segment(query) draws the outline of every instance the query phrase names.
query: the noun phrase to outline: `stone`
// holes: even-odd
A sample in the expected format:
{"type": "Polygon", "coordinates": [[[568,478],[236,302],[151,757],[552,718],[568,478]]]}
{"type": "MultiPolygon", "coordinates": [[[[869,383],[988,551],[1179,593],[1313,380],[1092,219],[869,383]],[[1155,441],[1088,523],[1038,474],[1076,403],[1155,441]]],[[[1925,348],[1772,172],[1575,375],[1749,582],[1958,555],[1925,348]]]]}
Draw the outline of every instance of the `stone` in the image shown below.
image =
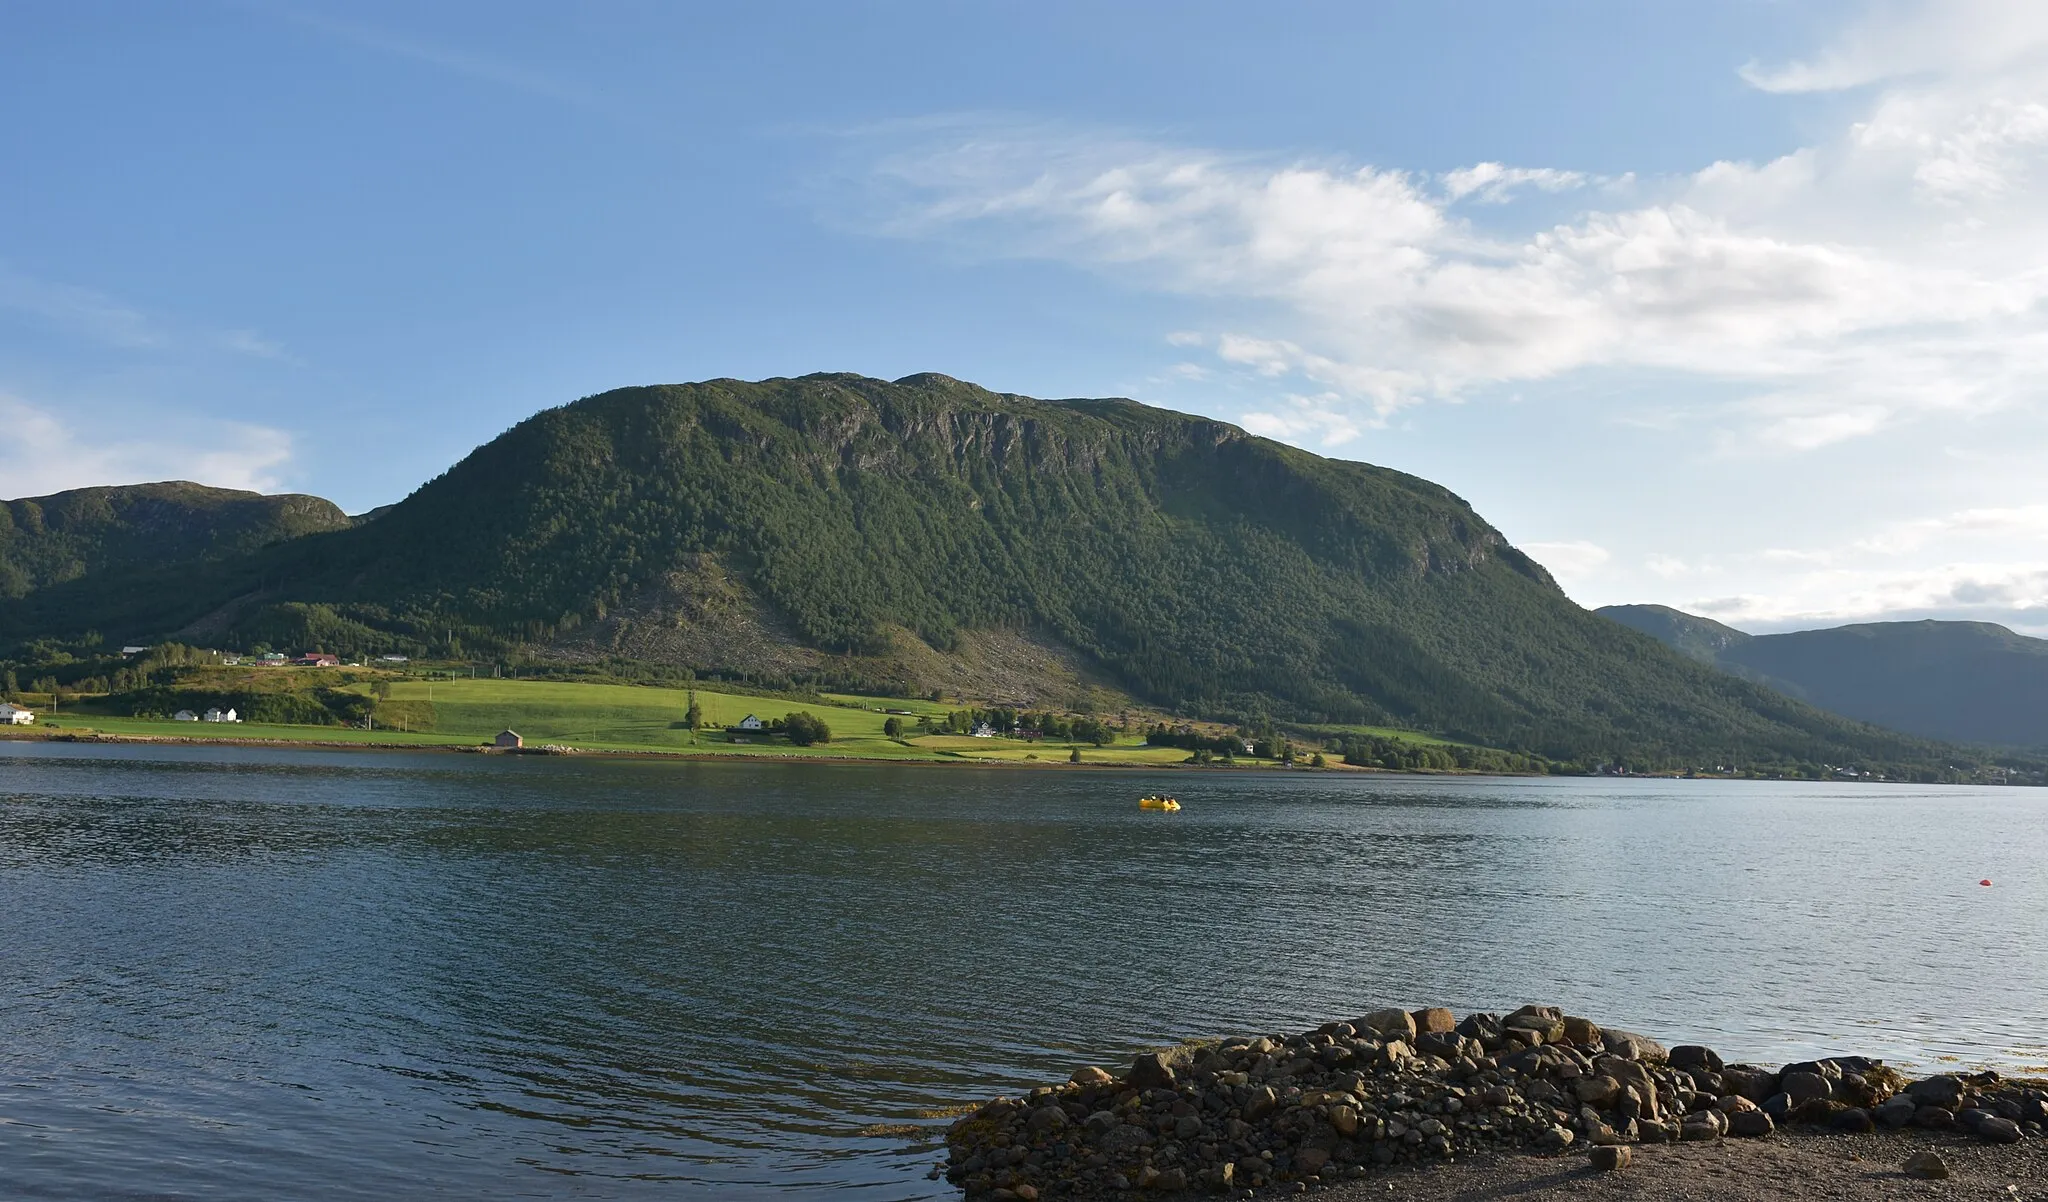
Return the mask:
{"type": "Polygon", "coordinates": [[[1073,1084],[1085,1088],[1098,1088],[1112,1084],[1115,1078],[1105,1070],[1095,1066],[1084,1066],[1075,1070],[1069,1079],[1073,1084]]]}
{"type": "Polygon", "coordinates": [[[1772,1071],[1745,1065],[1723,1067],[1722,1076],[1727,1091],[1737,1094],[1759,1104],[1778,1090],[1778,1074],[1772,1071]]]}
{"type": "Polygon", "coordinates": [[[1718,1123],[1703,1117],[1689,1116],[1680,1123],[1678,1139],[1685,1142],[1708,1141],[1720,1138],[1722,1132],[1718,1123]]]}
{"type": "Polygon", "coordinates": [[[1172,1088],[1176,1080],[1174,1069],[1165,1054],[1155,1052],[1141,1054],[1134,1058],[1131,1070],[1126,1079],[1127,1084],[1136,1089],[1172,1088]]]}
{"type": "Polygon", "coordinates": [[[1901,1128],[1911,1124],[1918,1106],[1911,1097],[1903,1095],[1893,1097],[1874,1109],[1873,1116],[1879,1123],[1892,1128],[1901,1128]]]}
{"type": "Polygon", "coordinates": [[[1607,1051],[1611,1054],[1627,1060],[1654,1064],[1666,1062],[1669,1054],[1665,1046],[1643,1035],[1614,1028],[1602,1028],[1603,1040],[1607,1051]]]}
{"type": "Polygon", "coordinates": [[[1781,1088],[1790,1098],[1795,1107],[1816,1099],[1827,1099],[1832,1096],[1833,1088],[1826,1078],[1815,1072],[1788,1072],[1781,1078],[1781,1088]]]}
{"type": "Polygon", "coordinates": [[[1456,1026],[1456,1018],[1449,1009],[1441,1007],[1431,1007],[1410,1012],[1417,1034],[1445,1034],[1454,1033],[1456,1026]]]}
{"type": "Polygon", "coordinates": [[[1021,1183],[1013,1187],[1014,1196],[1021,1202],[1037,1202],[1039,1195],[1038,1188],[1028,1183],[1021,1183]]]}
{"type": "Polygon", "coordinates": [[[1549,1044],[1561,1042],[1566,1034],[1562,1013],[1554,1007],[1524,1006],[1506,1017],[1502,1023],[1507,1034],[1520,1036],[1533,1044],[1549,1044]],[[1532,1033],[1536,1038],[1528,1039],[1532,1033]]]}
{"type": "Polygon", "coordinates": [[[1358,1111],[1349,1105],[1337,1105],[1330,1110],[1329,1119],[1331,1126],[1338,1134],[1347,1138],[1356,1134],[1360,1127],[1360,1117],[1358,1111]]]}
{"type": "Polygon", "coordinates": [[[1789,1094],[1780,1092],[1770,1096],[1761,1104],[1760,1108],[1778,1122],[1782,1122],[1789,1118],[1793,1109],[1793,1105],[1789,1094]]]}
{"type": "Polygon", "coordinates": [[[1911,1083],[1904,1092],[1922,1106],[1936,1106],[1952,1112],[1960,1109],[1965,1090],[1961,1081],[1954,1076],[1938,1075],[1911,1083]]]}
{"type": "Polygon", "coordinates": [[[1612,1172],[1627,1168],[1632,1160],[1632,1149],[1624,1145],[1600,1145],[1591,1149],[1589,1160],[1597,1171],[1612,1172]]]}
{"type": "Polygon", "coordinates": [[[1582,1103],[1604,1110],[1613,1107],[1623,1091],[1621,1083],[1614,1078],[1603,1074],[1579,1077],[1572,1083],[1574,1091],[1582,1103]]]}
{"type": "Polygon", "coordinates": [[[1671,1067],[1683,1070],[1703,1069],[1715,1073],[1720,1073],[1724,1067],[1721,1058],[1709,1048],[1701,1045],[1676,1045],[1669,1050],[1669,1062],[1671,1067]]]}
{"type": "Polygon", "coordinates": [[[1567,1015],[1563,1017],[1564,1029],[1564,1042],[1581,1047],[1590,1047],[1601,1043],[1601,1029],[1589,1019],[1567,1015]]]}
{"type": "Polygon", "coordinates": [[[1750,1112],[1761,1112],[1757,1104],[1745,1097],[1733,1094],[1722,1095],[1715,1103],[1715,1107],[1731,1117],[1739,1113],[1750,1112]]]}
{"type": "Polygon", "coordinates": [[[1242,1106],[1242,1113],[1247,1121],[1255,1121],[1273,1112],[1278,1107],[1278,1095],[1271,1086],[1260,1086],[1253,1090],[1251,1096],[1242,1106]]]}
{"type": "Polygon", "coordinates": [[[1637,1125],[1639,1139],[1645,1143],[1665,1143],[1674,1142],[1678,1137],[1678,1128],[1676,1124],[1647,1119],[1639,1121],[1637,1125]]]}
{"type": "Polygon", "coordinates": [[[1834,1131],[1850,1134],[1862,1134],[1871,1132],[1876,1126],[1869,1111],[1859,1107],[1849,1107],[1833,1116],[1830,1125],[1834,1131]]]}
{"type": "Polygon", "coordinates": [[[1930,1130],[1945,1130],[1955,1127],[1955,1114],[1945,1107],[1924,1105],[1917,1108],[1912,1122],[1915,1126],[1930,1130]]]}
{"type": "Polygon", "coordinates": [[[1299,1172],[1308,1175],[1319,1175],[1331,1158],[1329,1150],[1317,1147],[1308,1147],[1303,1149],[1295,1156],[1295,1166],[1299,1172]]]}
{"type": "Polygon", "coordinates": [[[1729,1115],[1729,1135],[1746,1138],[1759,1138],[1771,1135],[1775,1129],[1775,1125],[1771,1117],[1760,1109],[1753,1107],[1749,1110],[1736,1112],[1729,1115]]]}
{"type": "Polygon", "coordinates": [[[1179,1116],[1175,1121],[1174,1130],[1174,1137],[1183,1141],[1191,1140],[1200,1135],[1203,1129],[1202,1119],[1193,1115],[1179,1116]]]}
{"type": "Polygon", "coordinates": [[[1840,1113],[1851,1108],[1827,1098],[1815,1098],[1802,1103],[1793,1110],[1791,1117],[1797,1121],[1813,1125],[1830,1125],[1840,1113]]]}
{"type": "Polygon", "coordinates": [[[1990,1142],[2006,1144],[2019,1142],[2024,1135],[2019,1124],[2010,1119],[2000,1116],[1988,1116],[1977,1123],[1975,1130],[1980,1137],[1990,1142]]]}
{"type": "Polygon", "coordinates": [[[1121,1120],[1114,1112],[1106,1109],[1090,1113],[1083,1121],[1085,1130],[1098,1135],[1106,1132],[1119,1125],[1121,1120]]]}
{"type": "Polygon", "coordinates": [[[1027,1121],[1028,1128],[1035,1133],[1043,1134],[1065,1129],[1070,1124],[1070,1120],[1064,1109],[1057,1105],[1046,1105],[1032,1111],[1027,1121]]]}
{"type": "Polygon", "coordinates": [[[1907,1159],[1903,1167],[1906,1174],[1923,1179],[1947,1179],[1950,1175],[1950,1170],[1945,1160],[1935,1150],[1927,1149],[1916,1153],[1907,1159]]]}
{"type": "Polygon", "coordinates": [[[1353,1022],[1354,1027],[1362,1031],[1369,1031],[1382,1038],[1397,1039],[1412,1042],[1416,1035],[1415,1020],[1408,1011],[1396,1008],[1388,1008],[1372,1012],[1353,1022]]]}
{"type": "Polygon", "coordinates": [[[1433,1056],[1451,1062],[1458,1061],[1467,1054],[1468,1039],[1453,1032],[1418,1033],[1414,1048],[1420,1054],[1433,1056]]]}

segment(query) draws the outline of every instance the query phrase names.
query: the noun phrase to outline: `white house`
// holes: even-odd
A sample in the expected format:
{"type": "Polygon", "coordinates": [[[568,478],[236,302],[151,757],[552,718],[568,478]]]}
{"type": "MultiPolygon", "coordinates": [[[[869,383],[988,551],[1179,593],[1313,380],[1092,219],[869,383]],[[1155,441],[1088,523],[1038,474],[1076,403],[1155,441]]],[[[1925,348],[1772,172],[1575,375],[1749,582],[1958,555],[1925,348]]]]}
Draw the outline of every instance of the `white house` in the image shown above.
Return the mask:
{"type": "Polygon", "coordinates": [[[993,738],[995,735],[995,729],[989,724],[984,722],[977,725],[972,732],[972,736],[978,738],[993,738]]]}
{"type": "Polygon", "coordinates": [[[735,724],[735,729],[746,731],[760,731],[764,729],[764,722],[757,716],[750,713],[735,724]]]}
{"type": "Polygon", "coordinates": [[[147,645],[124,645],[121,649],[120,653],[124,656],[131,656],[144,653],[152,649],[147,645]]]}
{"type": "Polygon", "coordinates": [[[0,724],[17,725],[32,725],[35,720],[35,714],[29,709],[9,703],[0,703],[0,724]]]}
{"type": "Polygon", "coordinates": [[[173,721],[189,722],[198,721],[200,716],[189,710],[179,710],[173,716],[173,721]]]}
{"type": "Polygon", "coordinates": [[[391,654],[380,656],[380,661],[390,663],[404,663],[409,662],[409,658],[405,655],[391,654]]]}
{"type": "Polygon", "coordinates": [[[203,716],[203,721],[219,723],[236,723],[240,721],[235,709],[231,708],[224,710],[216,708],[210,708],[203,716]]]}

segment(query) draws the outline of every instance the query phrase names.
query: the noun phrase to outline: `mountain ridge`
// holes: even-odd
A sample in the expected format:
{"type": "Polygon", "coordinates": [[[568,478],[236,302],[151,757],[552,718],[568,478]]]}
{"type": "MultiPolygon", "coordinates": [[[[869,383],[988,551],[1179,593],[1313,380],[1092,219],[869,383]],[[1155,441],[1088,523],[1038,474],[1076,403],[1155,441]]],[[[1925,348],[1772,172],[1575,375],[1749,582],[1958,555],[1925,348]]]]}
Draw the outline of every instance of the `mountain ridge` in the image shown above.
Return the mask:
{"type": "Polygon", "coordinates": [[[1834,713],[1930,738],[1983,745],[2035,748],[2048,746],[2048,640],[2031,638],[1994,623],[1933,620],[1864,623],[1767,635],[1748,635],[1703,618],[1659,606],[1609,606],[1595,612],[1656,637],[1701,660],[1834,713]],[[1699,655],[1701,623],[1741,636],[1699,655]]]}
{"type": "MultiPolygon", "coordinates": [[[[767,643],[802,649],[811,672],[921,689],[918,663],[1007,630],[1152,704],[1190,714],[1266,714],[1291,720],[1405,726],[1558,758],[1782,760],[1929,759],[1931,745],[1840,719],[1696,663],[1571,603],[1546,572],[1447,488],[1388,468],[1312,455],[1215,420],[1113,399],[1036,400],[926,373],[893,382],[825,373],[757,382],[722,380],[610,390],[536,414],[482,446],[374,519],[215,561],[104,572],[0,604],[0,640],[209,629],[224,643],[543,658],[609,630],[579,654],[606,654],[644,629],[702,631],[719,605],[750,610],[767,643]]],[[[715,639],[676,661],[671,667],[716,673],[715,639]]]]}

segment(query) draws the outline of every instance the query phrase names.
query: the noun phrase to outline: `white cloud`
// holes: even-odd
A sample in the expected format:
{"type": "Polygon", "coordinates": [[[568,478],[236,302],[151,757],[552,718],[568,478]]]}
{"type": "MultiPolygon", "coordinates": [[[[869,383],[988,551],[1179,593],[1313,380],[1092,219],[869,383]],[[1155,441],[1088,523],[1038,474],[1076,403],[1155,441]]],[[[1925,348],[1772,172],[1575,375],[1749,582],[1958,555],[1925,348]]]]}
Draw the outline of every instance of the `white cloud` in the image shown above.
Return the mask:
{"type": "Polygon", "coordinates": [[[1547,168],[1512,168],[1496,162],[1483,162],[1470,167],[1457,169],[1440,177],[1446,194],[1454,201],[1472,197],[1486,203],[1506,203],[1519,189],[1530,188],[1546,192],[1564,192],[1584,186],[1589,178],[1584,173],[1547,168]]]}
{"type": "Polygon", "coordinates": [[[2048,212],[2032,202],[2048,141],[2048,6],[1939,5],[1867,24],[1809,63],[1746,72],[1757,85],[1784,92],[1892,80],[1836,135],[1762,163],[1714,162],[1689,175],[1586,196],[1596,203],[1648,198],[1516,229],[1517,197],[1585,187],[1590,177],[1571,169],[1481,163],[1432,177],[1385,166],[1259,159],[1065,130],[980,128],[937,150],[928,143],[879,167],[896,204],[884,227],[898,236],[956,239],[980,252],[1068,260],[1154,290],[1243,302],[1239,315],[1199,334],[1221,363],[1289,394],[1330,392],[1377,420],[1405,406],[1599,369],[1642,369],[1732,387],[1733,401],[1708,412],[1729,434],[1723,445],[1799,454],[1936,414],[1986,412],[2039,398],[2048,372],[2048,212]],[[1463,215],[1464,200],[1492,201],[1485,227],[1463,215]]]}
{"type": "Polygon", "coordinates": [[[5,480],[7,497],[38,496],[73,488],[105,484],[185,479],[216,486],[268,492],[281,488],[280,473],[292,459],[292,443],[288,433],[267,427],[234,423],[181,423],[179,436],[141,436],[131,431],[117,436],[84,431],[43,409],[0,393],[0,480],[5,480]]]}

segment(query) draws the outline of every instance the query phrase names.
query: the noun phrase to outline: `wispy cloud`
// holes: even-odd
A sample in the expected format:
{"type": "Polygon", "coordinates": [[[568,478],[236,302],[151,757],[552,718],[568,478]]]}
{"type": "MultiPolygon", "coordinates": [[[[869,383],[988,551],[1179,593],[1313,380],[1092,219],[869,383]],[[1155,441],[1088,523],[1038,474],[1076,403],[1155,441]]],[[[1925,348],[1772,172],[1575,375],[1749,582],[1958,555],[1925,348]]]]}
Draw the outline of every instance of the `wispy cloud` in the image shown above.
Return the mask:
{"type": "Polygon", "coordinates": [[[282,346],[252,329],[198,329],[139,309],[104,293],[81,286],[38,279],[0,264],[0,308],[46,327],[103,347],[132,352],[223,351],[237,355],[290,361],[292,357],[282,346]]]}
{"type": "Polygon", "coordinates": [[[552,100],[608,118],[618,118],[625,115],[602,93],[542,70],[474,50],[449,47],[416,36],[295,5],[252,0],[243,0],[244,8],[290,22],[334,40],[385,55],[408,60],[478,82],[552,100]]]}
{"type": "Polygon", "coordinates": [[[0,474],[8,497],[37,496],[72,488],[110,484],[182,479],[224,487],[276,492],[293,453],[291,435],[273,428],[237,423],[179,421],[176,431],[88,432],[47,409],[0,393],[0,474]]]}
{"type": "Polygon", "coordinates": [[[1780,91],[1887,82],[1836,135],[1768,162],[1710,162],[1691,174],[1585,193],[1594,206],[1559,224],[1544,208],[1519,218],[1531,192],[1566,193],[1596,182],[1573,168],[1482,163],[1431,177],[1392,166],[1251,156],[1041,124],[930,124],[894,132],[908,144],[873,161],[869,181],[883,208],[868,227],[891,236],[945,241],[967,253],[1064,260],[1154,291],[1242,304],[1199,338],[1218,361],[1288,400],[1248,415],[1272,428],[1345,438],[1403,407],[1615,367],[1731,387],[1732,399],[1702,409],[1725,432],[1724,447],[1799,455],[1933,415],[1990,412],[2039,397],[2048,374],[2048,211],[2029,201],[2048,180],[2048,7],[1961,3],[1871,23],[1810,63],[1748,70],[1756,85],[1780,91]],[[1317,397],[1312,421],[1298,415],[1302,397],[1317,397]],[[1350,424],[1326,418],[1345,406],[1359,411],[1350,424]],[[1483,225],[1462,205],[1488,201],[1483,225]],[[1995,58],[1995,80],[1971,74],[1995,58]]]}

